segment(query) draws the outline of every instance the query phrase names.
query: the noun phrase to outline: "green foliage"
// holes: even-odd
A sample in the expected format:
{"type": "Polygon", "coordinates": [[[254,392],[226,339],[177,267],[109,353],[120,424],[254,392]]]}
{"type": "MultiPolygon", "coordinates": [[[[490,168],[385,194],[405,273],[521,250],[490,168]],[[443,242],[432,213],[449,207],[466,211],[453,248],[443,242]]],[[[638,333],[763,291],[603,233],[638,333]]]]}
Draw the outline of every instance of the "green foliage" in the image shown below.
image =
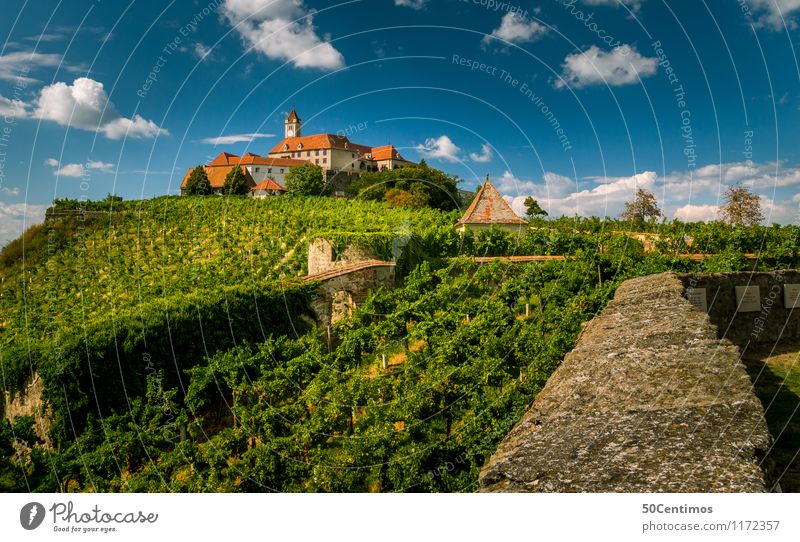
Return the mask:
{"type": "Polygon", "coordinates": [[[226,195],[247,195],[249,192],[252,185],[248,179],[243,169],[237,165],[226,175],[224,182],[222,193],[226,195]]]}
{"type": "Polygon", "coordinates": [[[285,185],[288,195],[295,196],[328,196],[332,191],[332,186],[325,181],[322,168],[315,164],[308,163],[290,168],[285,177],[285,185]]]}
{"type": "Polygon", "coordinates": [[[204,165],[199,165],[193,169],[186,182],[185,191],[185,195],[205,195],[214,194],[206,171],[204,165]]]}
{"type": "Polygon", "coordinates": [[[749,265],[742,252],[761,253],[761,267],[797,265],[800,227],[728,227],[721,224],[645,223],[664,253],[647,252],[622,221],[556,217],[516,236],[497,229],[459,234],[453,227],[459,212],[393,207],[381,201],[348,201],[330,198],[281,198],[267,199],[183,197],[131,202],[56,202],[54,209],[66,213],[26,232],[24,242],[7,246],[0,257],[0,300],[4,324],[0,329],[0,361],[7,391],[18,390],[34,371],[41,376],[52,422],[52,451],[41,448],[29,417],[0,423],[0,491],[473,491],[479,470],[573,345],[582,324],[598,312],[624,279],[664,271],[734,270],[749,265]],[[315,289],[302,283],[308,243],[317,236],[331,239],[336,253],[353,244],[399,263],[400,287],[372,292],[350,318],[337,322],[330,336],[303,323],[315,289]],[[466,256],[517,254],[565,255],[566,261],[523,265],[501,262],[479,265],[466,256]],[[688,250],[719,255],[699,263],[678,257],[688,250]],[[22,443],[31,449],[25,461],[19,461],[13,450],[22,443]]]}
{"type": "Polygon", "coordinates": [[[530,196],[524,200],[524,204],[526,208],[526,214],[529,218],[542,217],[549,215],[540,205],[537,200],[530,196]]]}
{"type": "Polygon", "coordinates": [[[420,165],[416,167],[407,167],[376,172],[365,172],[348,186],[348,192],[351,197],[364,200],[383,200],[398,205],[416,207],[425,205],[445,211],[459,209],[461,199],[457,189],[458,179],[441,171],[427,166],[420,165]]]}

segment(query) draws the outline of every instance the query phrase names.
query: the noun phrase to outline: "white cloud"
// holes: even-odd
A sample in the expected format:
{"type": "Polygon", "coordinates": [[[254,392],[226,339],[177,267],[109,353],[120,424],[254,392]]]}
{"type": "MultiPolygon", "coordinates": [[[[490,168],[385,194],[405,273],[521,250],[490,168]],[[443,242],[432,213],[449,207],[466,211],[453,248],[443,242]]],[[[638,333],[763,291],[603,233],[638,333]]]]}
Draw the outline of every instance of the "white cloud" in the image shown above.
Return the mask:
{"type": "Polygon", "coordinates": [[[258,139],[274,137],[274,134],[262,133],[247,133],[245,134],[235,134],[231,135],[205,138],[199,141],[204,144],[217,145],[229,145],[244,142],[251,142],[256,139],[258,139]]]}
{"type": "Polygon", "coordinates": [[[0,116],[16,118],[23,118],[28,115],[27,104],[19,100],[14,100],[6,98],[0,95],[0,116]]]}
{"type": "Polygon", "coordinates": [[[571,86],[578,88],[596,84],[606,84],[610,86],[620,86],[637,82],[639,78],[655,74],[657,67],[657,58],[644,57],[631,46],[623,45],[616,47],[609,52],[601,49],[594,45],[584,52],[569,55],[564,59],[562,78],[557,80],[555,84],[556,88],[571,86]]]}
{"type": "Polygon", "coordinates": [[[640,9],[642,0],[581,0],[584,4],[596,6],[608,6],[619,7],[623,5],[628,6],[632,12],[636,12],[640,9]]]}
{"type": "Polygon", "coordinates": [[[520,180],[507,171],[495,181],[495,185],[518,213],[525,213],[524,199],[532,195],[550,215],[618,216],[624,207],[624,203],[634,196],[637,187],[653,191],[665,216],[687,221],[714,220],[722,196],[729,186],[739,185],[747,187],[760,196],[767,222],[794,223],[800,220],[800,194],[794,194],[800,186],[800,167],[785,167],[783,162],[732,162],[707,165],[693,170],[673,172],[660,178],[655,172],[644,172],[627,177],[585,177],[578,183],[567,177],[550,172],[544,173],[542,182],[520,180]]]}
{"type": "Polygon", "coordinates": [[[204,61],[210,56],[213,50],[211,47],[207,47],[199,42],[195,42],[193,50],[195,55],[199,60],[204,61]]]}
{"type": "Polygon", "coordinates": [[[145,119],[138,114],[130,118],[122,117],[110,101],[102,83],[84,77],[76,79],[71,85],[61,82],[44,87],[36,101],[33,115],[44,120],[50,120],[62,125],[101,133],[110,139],[133,138],[151,138],[160,135],[168,135],[167,130],[161,128],[152,121],[145,119]]]}
{"type": "Polygon", "coordinates": [[[302,68],[338,69],[344,65],[344,57],[328,41],[319,37],[313,24],[314,11],[306,8],[301,0],[226,0],[221,10],[229,22],[241,35],[246,45],[260,52],[271,59],[291,62],[295,67],[302,68]]]}
{"type": "Polygon", "coordinates": [[[492,31],[490,35],[484,36],[482,43],[485,45],[491,43],[494,38],[507,42],[517,44],[531,42],[539,38],[547,32],[547,28],[543,25],[535,21],[528,20],[517,12],[508,12],[503,16],[500,26],[492,31]]]}
{"type": "Polygon", "coordinates": [[[93,161],[89,160],[87,164],[87,168],[99,171],[103,173],[113,173],[114,164],[110,163],[105,163],[101,161],[93,161]]]}
{"type": "Polygon", "coordinates": [[[47,205],[32,205],[23,203],[17,204],[7,204],[0,201],[0,246],[3,246],[12,240],[20,236],[24,229],[32,225],[43,221],[47,205]]]}
{"type": "Polygon", "coordinates": [[[535,190],[512,198],[511,204],[516,213],[525,213],[524,200],[529,195],[533,195],[544,209],[552,216],[564,215],[571,216],[576,214],[587,216],[617,216],[624,207],[624,203],[633,197],[637,188],[653,190],[658,177],[656,173],[647,171],[627,177],[603,177],[593,178],[594,187],[572,192],[566,192],[567,178],[553,174],[550,178],[554,185],[561,190],[561,194],[547,193],[540,184],[535,190]]]}
{"type": "Polygon", "coordinates": [[[789,15],[800,8],[800,0],[748,0],[754,11],[760,14],[757,22],[760,26],[780,30],[787,26],[790,28],[797,28],[797,21],[789,15]]]}
{"type": "Polygon", "coordinates": [[[82,177],[86,175],[86,168],[81,164],[75,163],[70,164],[66,164],[53,172],[54,176],[71,177],[82,177]]]}
{"type": "Polygon", "coordinates": [[[426,159],[437,159],[449,162],[457,162],[461,161],[460,155],[461,148],[455,145],[447,135],[443,135],[437,138],[428,138],[423,145],[416,145],[415,150],[426,159]]]}
{"type": "Polygon", "coordinates": [[[62,55],[54,54],[48,54],[20,51],[0,55],[0,80],[13,81],[19,81],[27,83],[35,82],[36,80],[30,77],[29,73],[37,68],[46,67],[57,67],[61,63],[62,55]]]}
{"type": "Polygon", "coordinates": [[[676,209],[673,214],[673,218],[686,222],[707,222],[716,220],[718,217],[718,205],[704,204],[699,205],[691,204],[687,204],[676,209]]]}
{"type": "Polygon", "coordinates": [[[113,168],[115,164],[89,160],[86,164],[72,163],[61,165],[55,158],[50,158],[45,161],[46,165],[55,168],[52,175],[66,177],[83,177],[92,171],[96,171],[102,173],[114,173],[113,168]]]}
{"type": "Polygon", "coordinates": [[[20,192],[19,188],[17,187],[3,187],[2,190],[3,193],[10,196],[18,196],[20,192]]]}
{"type": "Polygon", "coordinates": [[[491,146],[487,144],[483,144],[481,147],[481,154],[474,153],[470,153],[470,159],[475,162],[482,163],[486,163],[491,161],[493,154],[491,146]]]}
{"type": "Polygon", "coordinates": [[[418,10],[423,8],[426,4],[428,0],[394,0],[395,6],[400,6],[407,7],[418,10]]]}

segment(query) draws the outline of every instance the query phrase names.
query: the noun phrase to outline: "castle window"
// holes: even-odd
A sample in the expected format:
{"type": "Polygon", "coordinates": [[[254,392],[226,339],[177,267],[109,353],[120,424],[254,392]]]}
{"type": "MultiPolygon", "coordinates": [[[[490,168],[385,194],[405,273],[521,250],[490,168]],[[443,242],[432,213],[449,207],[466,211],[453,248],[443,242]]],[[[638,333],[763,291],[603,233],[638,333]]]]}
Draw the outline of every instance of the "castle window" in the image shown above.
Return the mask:
{"type": "Polygon", "coordinates": [[[327,150],[325,149],[323,149],[322,152],[323,155],[327,155],[327,150]]]}
{"type": "Polygon", "coordinates": [[[326,164],[327,162],[327,158],[323,158],[322,160],[323,164],[326,164]]]}
{"type": "Polygon", "coordinates": [[[254,169],[255,172],[259,172],[260,170],[261,169],[257,167],[255,168],[254,169]]]}
{"type": "Polygon", "coordinates": [[[315,163],[318,164],[319,164],[319,159],[315,159],[315,163]]]}
{"type": "Polygon", "coordinates": [[[308,150],[306,155],[307,157],[311,156],[311,152],[309,151],[308,150]]]}
{"type": "Polygon", "coordinates": [[[315,156],[318,156],[319,154],[319,150],[316,150],[315,152],[315,156]]]}
{"type": "Polygon", "coordinates": [[[280,170],[281,175],[282,174],[284,173],[284,169],[282,167],[280,170]]]}
{"type": "Polygon", "coordinates": [[[268,168],[267,174],[268,173],[272,173],[272,168],[268,168]]]}

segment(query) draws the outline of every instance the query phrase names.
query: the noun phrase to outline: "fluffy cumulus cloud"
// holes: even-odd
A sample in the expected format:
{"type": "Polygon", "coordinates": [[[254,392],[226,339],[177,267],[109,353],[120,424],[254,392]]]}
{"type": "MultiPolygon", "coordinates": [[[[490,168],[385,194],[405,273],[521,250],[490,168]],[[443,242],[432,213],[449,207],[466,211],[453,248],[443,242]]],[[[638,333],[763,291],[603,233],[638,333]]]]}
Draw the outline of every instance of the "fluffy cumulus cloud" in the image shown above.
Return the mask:
{"type": "Polygon", "coordinates": [[[222,12],[229,22],[239,33],[247,46],[263,54],[271,59],[291,62],[295,66],[301,68],[315,68],[332,70],[344,66],[344,57],[330,43],[319,36],[313,24],[313,11],[306,8],[302,0],[226,0],[222,7],[222,12]]]}
{"type": "Polygon", "coordinates": [[[483,144],[481,147],[481,153],[470,153],[470,159],[474,162],[483,163],[487,163],[491,161],[493,154],[491,146],[487,144],[483,144]]]}
{"type": "Polygon", "coordinates": [[[588,177],[577,181],[551,172],[546,172],[540,182],[518,179],[508,171],[493,182],[518,214],[525,212],[524,199],[532,195],[551,216],[568,215],[618,216],[624,207],[624,203],[632,199],[637,188],[643,188],[655,194],[665,216],[686,221],[708,221],[717,219],[717,210],[723,194],[731,186],[745,186],[760,196],[767,222],[792,223],[800,219],[800,195],[793,197],[785,195],[800,188],[800,167],[784,167],[783,163],[734,162],[709,165],[689,171],[673,172],[665,176],[659,176],[654,172],[644,172],[626,177],[588,177]]]}
{"type": "Polygon", "coordinates": [[[673,218],[686,222],[707,222],[716,220],[718,217],[718,205],[706,204],[702,204],[698,205],[694,204],[686,204],[676,209],[673,214],[673,218]]]}
{"type": "Polygon", "coordinates": [[[200,142],[204,144],[217,145],[228,145],[246,142],[251,142],[256,139],[258,139],[274,137],[274,134],[262,133],[248,133],[244,134],[234,134],[225,136],[211,137],[202,139],[200,142]]]}
{"type": "Polygon", "coordinates": [[[592,85],[605,84],[612,86],[620,86],[635,83],[641,78],[656,74],[658,59],[643,56],[634,48],[628,45],[623,45],[616,47],[610,51],[606,51],[594,45],[582,53],[570,54],[564,59],[562,77],[556,81],[555,87],[559,88],[570,86],[579,88],[592,85]]]}
{"type": "Polygon", "coordinates": [[[109,99],[102,83],[83,77],[75,80],[72,85],[61,82],[44,87],[34,104],[33,116],[45,120],[49,120],[61,125],[102,133],[110,139],[135,138],[151,138],[160,135],[168,135],[167,131],[161,128],[151,120],[147,120],[137,114],[130,118],[122,117],[109,99]]]}
{"type": "Polygon", "coordinates": [[[484,45],[491,43],[495,38],[502,41],[517,44],[526,43],[534,41],[546,33],[547,29],[545,26],[535,21],[527,19],[518,12],[509,12],[504,15],[498,28],[494,29],[491,34],[484,37],[482,41],[484,45]]]}
{"type": "Polygon", "coordinates": [[[20,236],[24,229],[32,225],[43,221],[47,205],[32,205],[23,203],[17,204],[6,204],[0,200],[0,246],[4,246],[10,241],[20,236]]]}
{"type": "Polygon", "coordinates": [[[454,144],[452,140],[446,135],[442,135],[437,138],[427,138],[424,144],[415,146],[415,150],[426,159],[435,159],[450,162],[457,162],[461,161],[460,154],[462,149],[454,144]]]}
{"type": "Polygon", "coordinates": [[[746,0],[755,12],[757,16],[757,22],[764,26],[778,30],[782,29],[785,25],[792,29],[797,27],[797,22],[794,16],[796,11],[800,8],[800,0],[746,0]]]}

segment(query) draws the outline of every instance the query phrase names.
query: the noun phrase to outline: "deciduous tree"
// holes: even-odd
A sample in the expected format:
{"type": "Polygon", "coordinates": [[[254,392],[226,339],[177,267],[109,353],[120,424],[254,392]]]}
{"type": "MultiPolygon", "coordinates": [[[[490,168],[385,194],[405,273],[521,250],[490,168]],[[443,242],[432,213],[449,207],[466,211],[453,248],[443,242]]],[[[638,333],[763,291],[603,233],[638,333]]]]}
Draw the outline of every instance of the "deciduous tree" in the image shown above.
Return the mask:
{"type": "Polygon", "coordinates": [[[298,196],[325,196],[330,194],[332,190],[331,184],[325,181],[322,168],[317,165],[308,163],[303,165],[290,168],[285,178],[285,186],[288,194],[298,196]]]}
{"type": "Polygon", "coordinates": [[[634,223],[642,223],[649,220],[655,220],[661,217],[662,213],[658,205],[655,195],[651,192],[642,188],[638,188],[633,201],[630,201],[625,204],[625,209],[621,214],[621,219],[634,223]]]}
{"type": "Polygon", "coordinates": [[[730,186],[724,194],[724,204],[720,206],[720,216],[725,223],[732,225],[758,225],[764,218],[761,208],[759,196],[753,193],[747,188],[740,186],[730,186]]]}
{"type": "Polygon", "coordinates": [[[537,200],[530,196],[524,200],[524,204],[526,208],[526,215],[530,218],[541,216],[548,216],[548,213],[543,209],[541,207],[537,200]]]}
{"type": "Polygon", "coordinates": [[[206,195],[212,192],[209,179],[204,166],[203,165],[199,165],[193,169],[187,180],[185,190],[186,195],[206,195]]]}
{"type": "Polygon", "coordinates": [[[223,187],[223,194],[230,195],[245,195],[249,193],[250,187],[244,172],[240,166],[235,166],[226,176],[223,187]]]}

